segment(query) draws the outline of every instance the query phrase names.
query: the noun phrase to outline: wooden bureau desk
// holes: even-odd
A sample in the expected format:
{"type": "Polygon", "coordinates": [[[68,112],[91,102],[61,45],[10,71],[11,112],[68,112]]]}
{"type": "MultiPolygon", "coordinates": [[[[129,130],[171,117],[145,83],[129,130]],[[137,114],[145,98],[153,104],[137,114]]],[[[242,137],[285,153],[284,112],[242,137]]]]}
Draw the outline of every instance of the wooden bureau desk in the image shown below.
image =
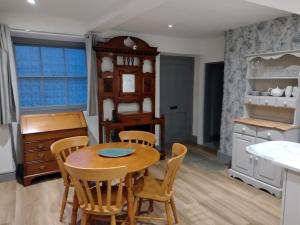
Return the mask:
{"type": "Polygon", "coordinates": [[[21,116],[21,129],[23,148],[23,178],[24,186],[30,185],[33,179],[37,177],[54,173],[59,172],[58,166],[50,150],[50,147],[52,143],[60,139],[74,136],[87,135],[87,125],[84,116],[82,112],[67,112],[65,113],[39,114],[27,115],[21,116]]]}

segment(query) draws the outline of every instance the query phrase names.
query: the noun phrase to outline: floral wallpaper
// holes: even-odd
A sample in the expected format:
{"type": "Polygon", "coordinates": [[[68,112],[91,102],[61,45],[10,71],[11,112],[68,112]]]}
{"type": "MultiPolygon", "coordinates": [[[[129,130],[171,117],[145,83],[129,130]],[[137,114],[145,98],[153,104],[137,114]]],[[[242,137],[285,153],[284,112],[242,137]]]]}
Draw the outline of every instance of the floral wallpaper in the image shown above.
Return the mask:
{"type": "Polygon", "coordinates": [[[243,116],[243,102],[246,86],[246,81],[245,81],[247,65],[245,56],[251,54],[256,54],[277,51],[293,50],[300,49],[300,15],[293,15],[286,17],[281,17],[276,19],[255,24],[227,31],[225,34],[225,60],[224,83],[224,91],[222,117],[221,131],[220,150],[220,154],[231,155],[232,148],[233,118],[243,116]]]}

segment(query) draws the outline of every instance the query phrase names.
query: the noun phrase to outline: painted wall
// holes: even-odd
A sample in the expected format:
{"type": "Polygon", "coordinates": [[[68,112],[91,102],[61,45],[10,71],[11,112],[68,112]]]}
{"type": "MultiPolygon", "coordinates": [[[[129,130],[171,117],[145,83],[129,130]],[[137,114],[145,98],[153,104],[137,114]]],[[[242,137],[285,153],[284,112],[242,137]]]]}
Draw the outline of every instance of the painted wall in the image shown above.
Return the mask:
{"type": "Polygon", "coordinates": [[[232,123],[233,117],[238,117],[243,115],[243,104],[246,85],[246,70],[247,68],[245,56],[249,54],[256,54],[277,51],[293,50],[300,49],[300,15],[292,15],[288,17],[283,17],[247,26],[232,30],[227,31],[225,35],[225,59],[224,90],[223,107],[221,131],[221,139],[220,154],[231,155],[232,147],[233,121],[232,123]]]}

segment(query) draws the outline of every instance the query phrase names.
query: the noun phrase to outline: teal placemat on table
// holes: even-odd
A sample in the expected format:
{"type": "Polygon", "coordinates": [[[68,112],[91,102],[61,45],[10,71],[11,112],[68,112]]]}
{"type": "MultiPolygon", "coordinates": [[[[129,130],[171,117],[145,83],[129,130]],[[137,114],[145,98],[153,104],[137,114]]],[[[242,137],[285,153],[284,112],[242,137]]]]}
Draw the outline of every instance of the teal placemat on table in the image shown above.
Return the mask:
{"type": "Polygon", "coordinates": [[[102,149],[97,152],[97,154],[101,156],[114,158],[126,156],[131,154],[135,152],[136,151],[132,148],[104,148],[106,149],[102,149]]]}

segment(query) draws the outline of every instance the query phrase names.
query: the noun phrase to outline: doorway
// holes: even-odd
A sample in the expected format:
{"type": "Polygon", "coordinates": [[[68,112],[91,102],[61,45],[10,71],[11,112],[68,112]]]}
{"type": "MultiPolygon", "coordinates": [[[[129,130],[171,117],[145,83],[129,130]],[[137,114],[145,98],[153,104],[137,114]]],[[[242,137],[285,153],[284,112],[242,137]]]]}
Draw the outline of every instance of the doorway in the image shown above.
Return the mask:
{"type": "Polygon", "coordinates": [[[192,138],[193,103],[193,90],[194,68],[194,57],[172,56],[160,56],[160,108],[161,112],[165,117],[165,140],[166,144],[177,142],[189,142],[192,138]]]}
{"type": "Polygon", "coordinates": [[[220,141],[221,116],[222,112],[223,90],[224,72],[224,62],[218,62],[214,63],[209,63],[205,64],[205,74],[204,107],[204,119],[203,142],[205,146],[218,150],[219,149],[220,141]]]}

